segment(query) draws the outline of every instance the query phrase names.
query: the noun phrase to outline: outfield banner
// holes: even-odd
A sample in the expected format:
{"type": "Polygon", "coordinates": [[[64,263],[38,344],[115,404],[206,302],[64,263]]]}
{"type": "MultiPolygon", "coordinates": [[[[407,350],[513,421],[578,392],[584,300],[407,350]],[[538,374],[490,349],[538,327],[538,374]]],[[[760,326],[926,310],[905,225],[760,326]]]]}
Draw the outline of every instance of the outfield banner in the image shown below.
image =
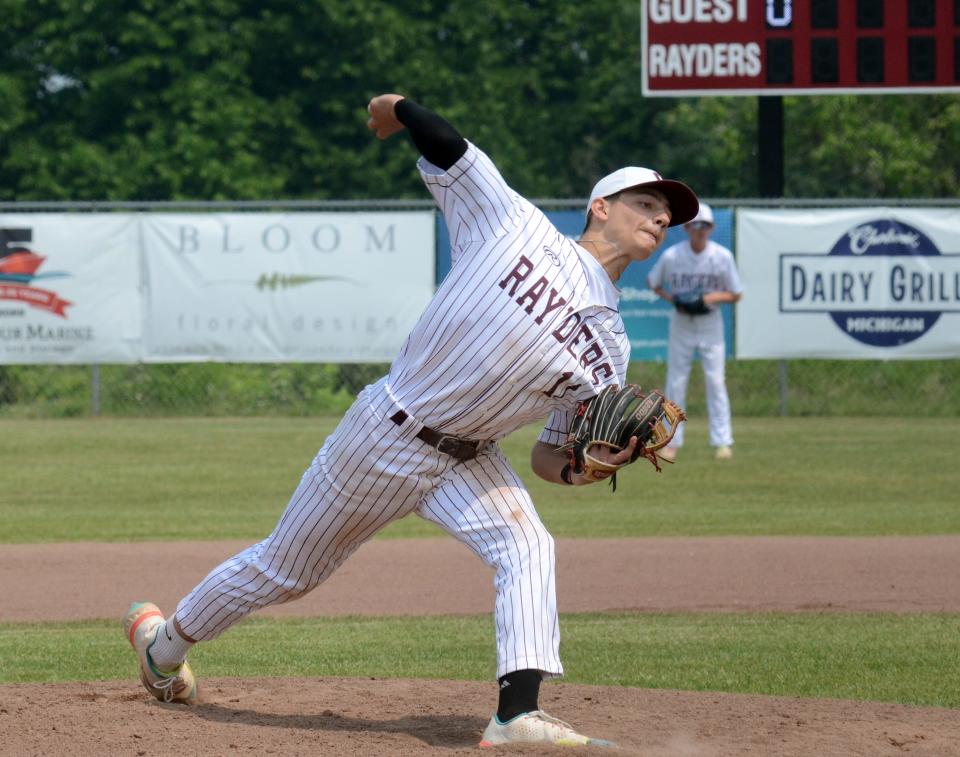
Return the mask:
{"type": "Polygon", "coordinates": [[[922,359],[960,357],[960,210],[874,207],[838,210],[741,210],[737,217],[737,257],[745,295],[738,307],[736,337],[738,358],[922,359]]]}
{"type": "Polygon", "coordinates": [[[433,212],[317,213],[155,214],[143,215],[143,237],[148,293],[144,360],[156,362],[211,361],[262,362],[391,362],[433,293],[435,241],[433,212]]]}
{"type": "Polygon", "coordinates": [[[137,216],[130,214],[83,215],[54,213],[0,214],[0,364],[134,363],[141,355],[142,298],[138,252],[139,248],[137,216]]]}

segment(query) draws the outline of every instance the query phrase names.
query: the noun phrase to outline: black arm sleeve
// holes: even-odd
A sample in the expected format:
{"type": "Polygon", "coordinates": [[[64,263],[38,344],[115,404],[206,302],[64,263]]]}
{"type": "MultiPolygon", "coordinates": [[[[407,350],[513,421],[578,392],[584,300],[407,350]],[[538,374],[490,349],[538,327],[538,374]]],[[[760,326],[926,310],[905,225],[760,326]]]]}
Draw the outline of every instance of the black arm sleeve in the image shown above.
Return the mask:
{"type": "Polygon", "coordinates": [[[394,107],[396,117],[407,129],[416,147],[427,160],[443,170],[447,170],[463,156],[467,149],[467,142],[447,121],[410,99],[404,99],[397,102],[394,107]]]}

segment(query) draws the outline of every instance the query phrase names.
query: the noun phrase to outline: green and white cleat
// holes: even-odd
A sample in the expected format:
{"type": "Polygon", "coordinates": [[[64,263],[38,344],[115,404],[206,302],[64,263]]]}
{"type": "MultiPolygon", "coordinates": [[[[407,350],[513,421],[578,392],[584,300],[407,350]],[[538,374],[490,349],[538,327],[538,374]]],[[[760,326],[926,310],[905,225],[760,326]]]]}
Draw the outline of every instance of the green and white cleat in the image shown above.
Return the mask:
{"type": "Polygon", "coordinates": [[[194,704],[197,700],[197,685],[195,676],[189,664],[185,661],[172,671],[162,671],[155,666],[148,651],[155,639],[159,628],[164,623],[164,616],[155,604],[144,602],[134,602],[123,619],[124,632],[137,654],[140,666],[140,679],[147,691],[158,700],[169,703],[194,704]]]}
{"type": "Polygon", "coordinates": [[[559,746],[589,746],[615,748],[616,744],[610,741],[588,737],[578,733],[568,724],[538,709],[515,717],[502,723],[496,715],[492,717],[482,736],[479,747],[488,747],[517,743],[547,743],[559,746]]]}

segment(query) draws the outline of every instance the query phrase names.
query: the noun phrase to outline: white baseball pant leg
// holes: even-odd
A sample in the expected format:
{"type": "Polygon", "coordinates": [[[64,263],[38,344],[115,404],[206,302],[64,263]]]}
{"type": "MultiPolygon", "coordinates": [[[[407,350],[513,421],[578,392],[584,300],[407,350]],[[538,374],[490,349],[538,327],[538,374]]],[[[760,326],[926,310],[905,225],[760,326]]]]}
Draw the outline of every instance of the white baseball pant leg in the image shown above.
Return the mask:
{"type": "Polygon", "coordinates": [[[346,558],[384,526],[414,510],[427,492],[443,483],[439,475],[456,461],[414,438],[417,428],[408,422],[401,428],[384,416],[385,395],[367,388],[359,397],[309,466],[273,532],[264,540],[235,555],[213,570],[177,607],[176,616],[184,633],[196,641],[212,640],[254,610],[299,598],[329,577],[346,558]]]}
{"type": "Polygon", "coordinates": [[[722,337],[717,341],[705,340],[698,346],[704,373],[709,429],[709,444],[715,447],[733,445],[733,440],[730,403],[725,381],[725,344],[722,337]]]}
{"type": "MultiPolygon", "coordinates": [[[[689,377],[697,345],[697,332],[691,316],[675,312],[671,316],[669,327],[667,373],[665,392],[666,397],[677,404],[683,409],[686,405],[686,399],[689,377]]],[[[679,448],[683,446],[685,424],[680,423],[669,446],[679,448]]]]}
{"type": "Polygon", "coordinates": [[[489,566],[495,569],[495,617],[497,652],[497,678],[517,670],[538,669],[548,678],[563,675],[563,668],[559,656],[559,626],[555,588],[555,542],[540,519],[526,489],[498,447],[493,445],[474,460],[454,466],[444,475],[445,483],[429,494],[417,512],[422,517],[435,523],[465,544],[489,566]]]}

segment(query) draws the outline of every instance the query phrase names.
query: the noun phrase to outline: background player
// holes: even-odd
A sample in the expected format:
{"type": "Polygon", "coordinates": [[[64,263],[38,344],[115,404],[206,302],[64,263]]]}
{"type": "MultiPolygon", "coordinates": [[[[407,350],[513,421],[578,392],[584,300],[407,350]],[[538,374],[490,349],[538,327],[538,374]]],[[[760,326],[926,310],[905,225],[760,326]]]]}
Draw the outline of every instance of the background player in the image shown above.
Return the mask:
{"type": "MultiPolygon", "coordinates": [[[[695,352],[699,352],[704,372],[709,426],[709,441],[718,459],[731,458],[733,441],[730,404],[725,382],[725,344],[722,312],[717,306],[723,303],[735,303],[741,299],[742,288],[732,252],[709,238],[714,228],[712,208],[702,202],[697,216],[684,226],[689,240],[671,246],[662,253],[648,275],[648,284],[659,296],[676,306],[670,318],[667,379],[665,389],[666,396],[681,406],[685,406],[687,386],[695,352]]],[[[665,458],[673,461],[684,441],[684,428],[681,424],[670,445],[658,453],[665,458]]]]}
{"type": "MultiPolygon", "coordinates": [[[[498,707],[482,737],[481,745],[528,741],[574,744],[598,743],[539,710],[538,693],[542,679],[561,675],[553,540],[542,523],[525,488],[496,442],[531,421],[550,417],[531,455],[536,474],[559,485],[580,485],[592,482],[573,471],[556,448],[564,443],[577,403],[624,381],[630,351],[613,284],[631,261],[646,259],[663,240],[668,226],[693,218],[699,203],[690,188],[642,168],[622,169],[599,181],[591,196],[588,225],[579,244],[563,236],[538,209],[511,189],[487,156],[461,137],[446,121],[413,102],[391,94],[371,99],[368,125],[382,140],[406,128],[422,156],[417,167],[443,213],[451,235],[452,267],[384,378],[365,388],[310,465],[271,535],[216,567],[165,619],[153,603],[133,603],[123,623],[140,661],[142,683],[156,697],[185,703],[196,700],[196,680],[184,657],[194,643],[213,639],[254,610],[300,597],[326,579],[360,545],[393,520],[415,512],[459,539],[495,570],[498,707]]],[[[627,463],[637,445],[635,436],[625,451],[595,448],[592,453],[614,464],[627,463]]]]}

